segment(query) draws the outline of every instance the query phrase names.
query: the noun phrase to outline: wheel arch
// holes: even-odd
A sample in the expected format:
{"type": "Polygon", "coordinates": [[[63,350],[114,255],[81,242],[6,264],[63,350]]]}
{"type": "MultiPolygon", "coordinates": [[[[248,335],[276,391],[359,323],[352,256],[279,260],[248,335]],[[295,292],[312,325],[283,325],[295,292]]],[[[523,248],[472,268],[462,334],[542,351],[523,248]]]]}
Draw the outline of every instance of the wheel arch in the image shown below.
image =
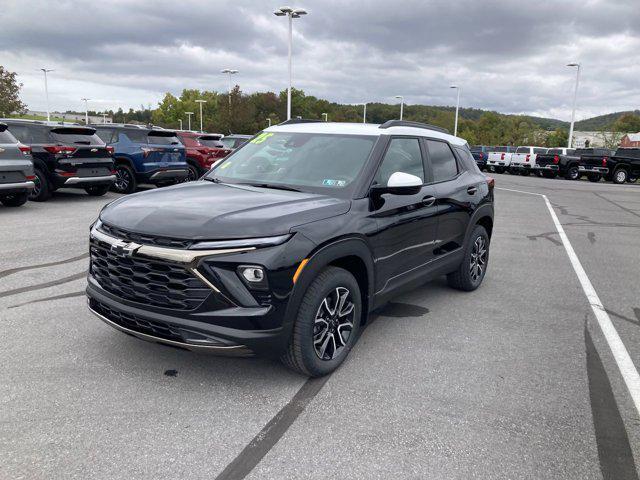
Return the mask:
{"type": "Polygon", "coordinates": [[[370,249],[365,240],[359,237],[346,237],[331,241],[316,248],[305,260],[307,260],[295,282],[287,308],[286,317],[287,321],[293,324],[301,301],[308,287],[322,270],[328,266],[334,266],[345,269],[354,276],[360,288],[362,304],[361,324],[366,323],[369,312],[373,306],[374,265],[370,249]]]}

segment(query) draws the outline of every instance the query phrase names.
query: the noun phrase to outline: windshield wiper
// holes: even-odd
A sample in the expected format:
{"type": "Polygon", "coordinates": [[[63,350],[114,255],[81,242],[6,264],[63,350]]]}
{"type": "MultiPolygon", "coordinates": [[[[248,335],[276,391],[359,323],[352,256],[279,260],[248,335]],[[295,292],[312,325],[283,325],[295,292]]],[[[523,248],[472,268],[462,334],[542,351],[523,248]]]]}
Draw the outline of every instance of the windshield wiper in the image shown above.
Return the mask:
{"type": "Polygon", "coordinates": [[[297,192],[301,192],[301,190],[291,187],[284,185],[279,184],[259,183],[239,183],[242,185],[247,185],[255,187],[275,189],[297,192]]]}
{"type": "Polygon", "coordinates": [[[201,179],[206,180],[215,183],[222,183],[221,180],[218,179],[214,177],[210,177],[206,176],[201,179]]]}

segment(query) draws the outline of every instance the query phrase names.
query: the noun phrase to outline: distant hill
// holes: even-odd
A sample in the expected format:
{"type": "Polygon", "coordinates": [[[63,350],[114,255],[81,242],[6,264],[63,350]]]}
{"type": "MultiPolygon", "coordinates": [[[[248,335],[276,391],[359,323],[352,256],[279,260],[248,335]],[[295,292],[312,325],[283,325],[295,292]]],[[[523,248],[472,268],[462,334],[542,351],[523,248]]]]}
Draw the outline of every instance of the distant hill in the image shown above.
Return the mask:
{"type": "Polygon", "coordinates": [[[640,110],[634,110],[632,111],[626,111],[618,112],[602,115],[579,121],[575,123],[575,129],[582,131],[593,131],[606,130],[610,129],[613,124],[617,119],[626,114],[631,114],[640,115],[640,110]]]}

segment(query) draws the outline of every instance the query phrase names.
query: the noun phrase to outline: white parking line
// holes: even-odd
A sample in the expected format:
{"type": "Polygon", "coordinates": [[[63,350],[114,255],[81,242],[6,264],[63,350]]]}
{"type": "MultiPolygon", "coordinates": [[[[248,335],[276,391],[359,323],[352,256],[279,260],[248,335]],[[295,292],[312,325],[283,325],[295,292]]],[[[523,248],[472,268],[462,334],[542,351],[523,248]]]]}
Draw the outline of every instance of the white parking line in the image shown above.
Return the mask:
{"type": "Polygon", "coordinates": [[[640,376],[627,350],[586,273],[561,224],[549,200],[546,195],[532,192],[497,187],[495,189],[539,196],[543,197],[550,214],[573,267],[605,338],[609,346],[639,415],[640,413],[640,376]]]}

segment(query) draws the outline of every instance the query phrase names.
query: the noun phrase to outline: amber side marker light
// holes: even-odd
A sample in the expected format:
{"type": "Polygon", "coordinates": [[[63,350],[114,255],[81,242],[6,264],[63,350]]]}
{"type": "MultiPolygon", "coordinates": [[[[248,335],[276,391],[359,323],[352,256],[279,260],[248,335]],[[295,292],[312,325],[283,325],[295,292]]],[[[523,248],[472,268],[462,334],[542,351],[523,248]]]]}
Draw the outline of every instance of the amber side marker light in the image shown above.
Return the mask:
{"type": "Polygon", "coordinates": [[[306,259],[302,260],[295,272],[293,276],[293,283],[295,284],[302,271],[307,263],[308,263],[309,259],[306,259]]]}

